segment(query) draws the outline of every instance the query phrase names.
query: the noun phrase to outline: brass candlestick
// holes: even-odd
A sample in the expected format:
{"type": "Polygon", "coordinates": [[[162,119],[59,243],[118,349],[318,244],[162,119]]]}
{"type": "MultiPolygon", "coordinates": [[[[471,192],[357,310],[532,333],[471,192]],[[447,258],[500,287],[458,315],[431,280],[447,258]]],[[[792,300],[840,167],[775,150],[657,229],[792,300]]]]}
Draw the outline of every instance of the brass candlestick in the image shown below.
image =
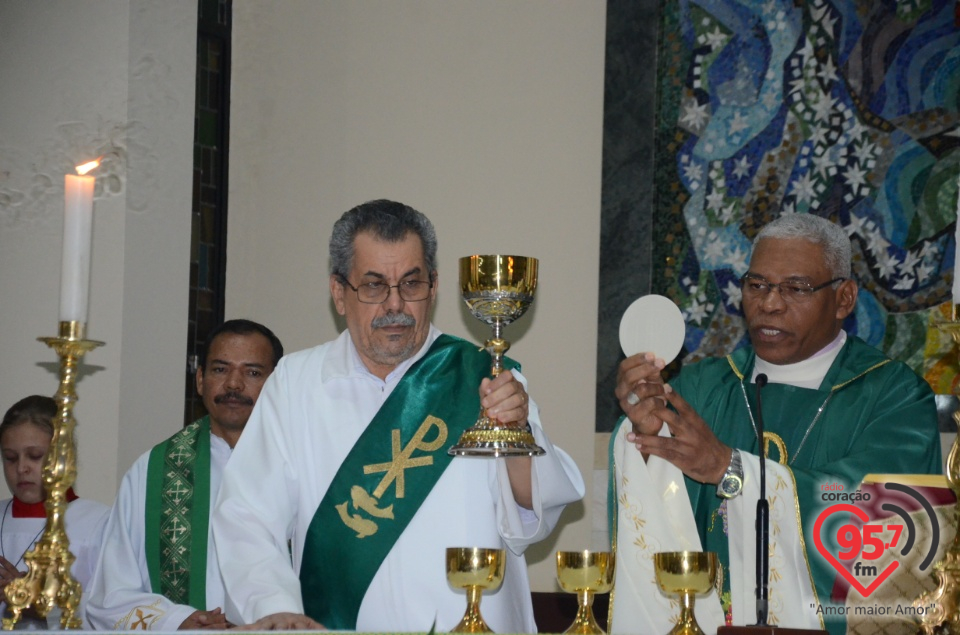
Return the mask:
{"type": "MultiPolygon", "coordinates": [[[[920,625],[917,634],[932,635],[936,632],[960,633],[960,532],[958,530],[951,545],[944,554],[944,558],[934,566],[934,576],[938,583],[937,589],[922,595],[912,603],[916,608],[932,606],[932,609],[919,614],[920,625]]],[[[946,476],[947,482],[957,499],[954,512],[955,519],[960,524],[960,435],[958,434],[948,455],[946,466],[946,476]]],[[[948,333],[956,344],[960,345],[960,305],[953,305],[951,321],[937,326],[942,331],[948,333]]],[[[960,432],[960,411],[955,411],[953,418],[960,432]]]]}
{"type": "Polygon", "coordinates": [[[76,557],[70,552],[64,521],[67,508],[66,492],[76,480],[76,455],[74,439],[75,422],[73,408],[78,398],[75,389],[77,367],[84,354],[104,343],[84,339],[85,323],[77,321],[59,322],[59,337],[38,338],[56,351],[60,359],[60,385],[54,398],[60,407],[53,424],[53,434],[42,472],[47,520],[42,536],[33,549],[23,556],[28,569],[26,575],[9,583],[5,590],[9,610],[13,617],[3,617],[3,630],[12,630],[20,618],[23,610],[33,606],[40,618],[45,618],[56,604],[62,611],[60,623],[62,629],[80,629],[82,620],[76,615],[82,592],[80,585],[73,577],[70,570],[76,557]]]}

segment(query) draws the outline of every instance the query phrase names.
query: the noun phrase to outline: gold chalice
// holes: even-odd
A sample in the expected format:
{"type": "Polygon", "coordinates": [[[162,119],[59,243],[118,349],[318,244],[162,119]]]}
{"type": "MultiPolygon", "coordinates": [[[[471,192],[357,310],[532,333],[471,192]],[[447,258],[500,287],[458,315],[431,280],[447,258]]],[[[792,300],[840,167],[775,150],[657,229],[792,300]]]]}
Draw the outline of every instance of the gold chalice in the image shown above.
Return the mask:
{"type": "Polygon", "coordinates": [[[595,593],[606,593],[611,590],[614,582],[615,562],[614,554],[609,552],[593,552],[585,551],[557,551],[557,576],[560,586],[564,591],[578,594],[578,610],[575,620],[565,633],[574,633],[582,635],[604,635],[604,630],[600,627],[593,614],[592,607],[595,593]]]}
{"type": "Polygon", "coordinates": [[[467,608],[461,621],[449,632],[480,633],[493,633],[480,614],[479,605],[483,589],[494,591],[500,587],[503,579],[506,557],[504,549],[482,548],[446,548],[446,569],[448,582],[455,588],[465,589],[467,593],[467,608]]]}
{"type": "Polygon", "coordinates": [[[678,621],[668,635],[705,635],[696,621],[694,612],[695,596],[708,594],[715,586],[718,568],[717,553],[704,552],[680,551],[682,552],[662,552],[654,554],[654,564],[657,583],[662,591],[668,595],[680,595],[681,611],[678,621]]]}
{"type": "MultiPolygon", "coordinates": [[[[496,378],[503,369],[502,358],[511,344],[501,337],[503,328],[524,314],[533,301],[537,284],[538,260],[530,257],[497,255],[475,255],[460,259],[460,284],[462,296],[474,317],[492,327],[494,336],[483,345],[492,357],[491,375],[496,378]]],[[[449,449],[449,454],[457,456],[541,456],[545,451],[537,445],[531,432],[515,424],[505,425],[487,417],[485,411],[481,411],[478,420],[462,434],[457,444],[449,449]]]]}

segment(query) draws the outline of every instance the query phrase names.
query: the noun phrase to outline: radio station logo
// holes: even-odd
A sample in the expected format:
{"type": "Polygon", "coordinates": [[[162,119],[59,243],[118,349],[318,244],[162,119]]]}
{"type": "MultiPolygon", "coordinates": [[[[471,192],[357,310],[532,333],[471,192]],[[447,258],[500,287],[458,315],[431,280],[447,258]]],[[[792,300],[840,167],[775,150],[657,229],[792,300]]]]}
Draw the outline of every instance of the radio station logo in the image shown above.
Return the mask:
{"type": "MultiPolygon", "coordinates": [[[[852,503],[868,503],[873,496],[868,492],[842,493],[843,485],[823,485],[822,499],[829,502],[840,501],[824,509],[818,517],[813,528],[813,536],[816,548],[847,582],[865,598],[874,592],[901,564],[901,560],[913,551],[925,547],[918,544],[914,520],[906,510],[892,502],[883,502],[878,509],[897,515],[901,522],[889,522],[895,519],[890,515],[882,521],[872,521],[869,513],[852,503]],[[881,570],[876,562],[888,550],[896,550],[898,555],[881,570]],[[824,524],[828,525],[827,536],[833,536],[834,553],[824,542],[824,524]],[[835,533],[831,528],[842,522],[835,533]]],[[[924,510],[928,519],[931,538],[926,554],[919,566],[920,571],[926,571],[933,562],[939,544],[940,530],[938,520],[931,504],[920,492],[909,486],[896,483],[884,483],[883,488],[910,497],[924,510]]]]}

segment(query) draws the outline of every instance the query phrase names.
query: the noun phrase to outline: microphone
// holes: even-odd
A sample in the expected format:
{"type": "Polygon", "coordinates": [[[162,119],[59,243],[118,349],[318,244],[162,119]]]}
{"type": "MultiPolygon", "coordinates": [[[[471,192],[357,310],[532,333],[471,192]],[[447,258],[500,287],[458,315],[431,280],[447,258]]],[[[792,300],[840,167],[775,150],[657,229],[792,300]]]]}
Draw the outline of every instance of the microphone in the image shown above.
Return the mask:
{"type": "Polygon", "coordinates": [[[741,626],[720,626],[717,630],[717,635],[828,635],[827,631],[822,629],[804,629],[780,626],[768,623],[769,541],[769,505],[766,498],[765,481],[765,456],[763,440],[763,428],[761,390],[769,381],[765,374],[758,374],[755,379],[757,404],[756,429],[760,452],[760,495],[757,503],[756,534],[756,602],[757,624],[741,626]]]}
{"type": "Polygon", "coordinates": [[[767,626],[768,610],[769,544],[769,506],[766,498],[765,477],[765,456],[763,435],[764,431],[762,409],[761,390],[767,383],[768,379],[766,375],[762,373],[755,378],[757,406],[756,429],[759,447],[760,469],[760,495],[757,503],[756,522],[756,600],[757,626],[767,626]]]}

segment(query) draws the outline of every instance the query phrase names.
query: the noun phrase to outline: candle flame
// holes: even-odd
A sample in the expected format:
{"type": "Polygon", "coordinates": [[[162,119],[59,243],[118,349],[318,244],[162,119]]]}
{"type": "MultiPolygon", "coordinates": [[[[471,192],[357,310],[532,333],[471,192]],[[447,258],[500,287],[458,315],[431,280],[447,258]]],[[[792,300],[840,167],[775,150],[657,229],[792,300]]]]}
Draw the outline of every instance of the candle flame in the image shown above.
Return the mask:
{"type": "Polygon", "coordinates": [[[79,175],[84,175],[99,166],[100,162],[99,158],[95,160],[75,167],[75,169],[79,175]]]}

